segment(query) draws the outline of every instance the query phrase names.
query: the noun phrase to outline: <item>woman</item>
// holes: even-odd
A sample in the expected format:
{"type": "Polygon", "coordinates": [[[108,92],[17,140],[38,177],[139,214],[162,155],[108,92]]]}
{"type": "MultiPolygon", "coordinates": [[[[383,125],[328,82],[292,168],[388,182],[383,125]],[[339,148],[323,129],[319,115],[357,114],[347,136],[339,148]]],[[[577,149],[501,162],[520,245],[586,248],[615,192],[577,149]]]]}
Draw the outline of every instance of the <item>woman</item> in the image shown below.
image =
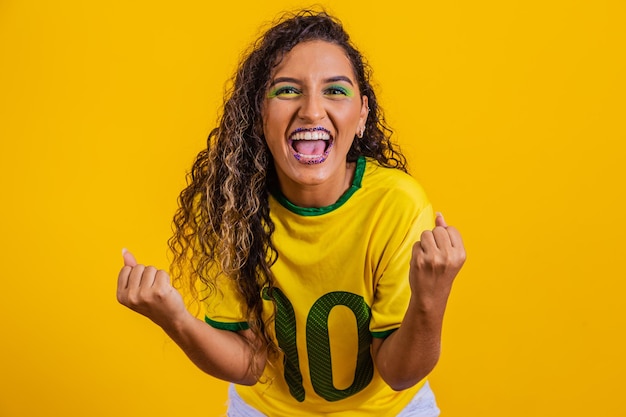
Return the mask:
{"type": "Polygon", "coordinates": [[[464,262],[465,253],[459,232],[436,216],[421,187],[406,173],[405,158],[393,144],[369,80],[369,71],[338,21],[325,13],[305,11],[284,17],[261,37],[240,65],[219,126],[210,133],[207,147],[196,159],[174,219],[175,233],[169,244],[175,256],[172,270],[174,281],[204,307],[205,322],[192,316],[166,272],[138,264],[127,251],[118,281],[118,301],[159,324],[199,368],[213,376],[231,382],[229,416],[279,416],[343,414],[354,416],[435,416],[439,413],[426,379],[438,360],[443,315],[454,278],[464,262]]]}

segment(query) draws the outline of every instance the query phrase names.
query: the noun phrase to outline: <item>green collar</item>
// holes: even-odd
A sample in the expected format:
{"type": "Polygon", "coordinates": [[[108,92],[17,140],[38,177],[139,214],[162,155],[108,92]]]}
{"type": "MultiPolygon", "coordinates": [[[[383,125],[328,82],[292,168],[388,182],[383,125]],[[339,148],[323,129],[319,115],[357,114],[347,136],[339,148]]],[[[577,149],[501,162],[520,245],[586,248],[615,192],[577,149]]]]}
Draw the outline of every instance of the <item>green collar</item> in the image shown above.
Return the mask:
{"type": "Polygon", "coordinates": [[[353,182],[350,187],[334,204],[323,207],[313,207],[309,208],[305,207],[300,207],[288,201],[284,195],[277,189],[273,194],[274,196],[280,204],[289,210],[299,215],[306,216],[316,216],[328,213],[342,206],[361,186],[366,164],[366,160],[364,156],[360,156],[357,160],[353,182]]]}

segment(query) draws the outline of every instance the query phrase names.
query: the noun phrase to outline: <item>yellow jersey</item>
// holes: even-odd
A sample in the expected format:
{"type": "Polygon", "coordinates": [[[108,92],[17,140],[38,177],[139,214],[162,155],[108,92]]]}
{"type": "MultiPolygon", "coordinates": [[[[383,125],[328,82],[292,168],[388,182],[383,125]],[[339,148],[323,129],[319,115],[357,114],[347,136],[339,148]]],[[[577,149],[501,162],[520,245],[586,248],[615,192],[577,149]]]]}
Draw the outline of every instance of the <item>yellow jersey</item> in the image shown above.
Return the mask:
{"type": "MultiPolygon", "coordinates": [[[[275,320],[271,328],[276,342],[282,351],[281,357],[266,366],[262,380],[254,386],[236,386],[237,392],[251,406],[271,417],[339,415],[382,417],[397,415],[420,389],[425,380],[402,392],[393,391],[382,379],[375,368],[370,351],[372,338],[386,337],[400,326],[410,299],[409,266],[413,244],[419,240],[422,230],[434,228],[433,210],[421,186],[411,177],[400,170],[382,167],[374,160],[361,157],[357,162],[352,186],[334,205],[320,208],[304,208],[293,205],[281,195],[270,196],[270,216],[276,227],[272,239],[279,256],[271,269],[275,280],[275,288],[271,295],[264,289],[266,320],[274,313],[272,297],[276,303],[275,320]]],[[[206,320],[211,326],[235,331],[248,328],[243,309],[230,283],[221,283],[219,294],[206,301],[206,320]]]]}

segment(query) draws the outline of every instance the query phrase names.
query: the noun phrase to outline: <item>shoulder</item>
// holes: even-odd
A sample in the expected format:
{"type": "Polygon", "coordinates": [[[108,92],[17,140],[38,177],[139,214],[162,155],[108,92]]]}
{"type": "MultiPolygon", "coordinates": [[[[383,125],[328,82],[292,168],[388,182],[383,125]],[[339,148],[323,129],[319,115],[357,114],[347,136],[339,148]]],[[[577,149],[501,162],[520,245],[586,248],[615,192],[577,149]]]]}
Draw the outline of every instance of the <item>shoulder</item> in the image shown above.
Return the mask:
{"type": "Polygon", "coordinates": [[[385,167],[382,166],[376,161],[367,157],[362,183],[362,188],[366,194],[370,194],[377,195],[382,198],[383,196],[397,204],[401,203],[413,206],[418,209],[424,208],[430,204],[426,193],[423,187],[417,180],[407,173],[398,169],[385,167]]]}

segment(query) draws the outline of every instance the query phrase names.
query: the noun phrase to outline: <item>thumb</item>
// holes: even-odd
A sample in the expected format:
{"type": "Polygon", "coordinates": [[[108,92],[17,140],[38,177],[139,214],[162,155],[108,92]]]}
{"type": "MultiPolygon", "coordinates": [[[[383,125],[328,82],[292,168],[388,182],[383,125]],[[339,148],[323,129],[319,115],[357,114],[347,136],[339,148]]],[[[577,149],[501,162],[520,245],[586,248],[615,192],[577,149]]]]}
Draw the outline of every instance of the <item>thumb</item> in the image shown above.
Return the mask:
{"type": "Polygon", "coordinates": [[[435,224],[436,226],[440,226],[446,228],[447,228],[447,224],[441,212],[437,212],[436,215],[435,224]]]}
{"type": "Polygon", "coordinates": [[[125,248],[122,249],[122,254],[124,261],[124,265],[127,266],[133,267],[137,265],[137,261],[136,261],[134,256],[125,248]]]}

